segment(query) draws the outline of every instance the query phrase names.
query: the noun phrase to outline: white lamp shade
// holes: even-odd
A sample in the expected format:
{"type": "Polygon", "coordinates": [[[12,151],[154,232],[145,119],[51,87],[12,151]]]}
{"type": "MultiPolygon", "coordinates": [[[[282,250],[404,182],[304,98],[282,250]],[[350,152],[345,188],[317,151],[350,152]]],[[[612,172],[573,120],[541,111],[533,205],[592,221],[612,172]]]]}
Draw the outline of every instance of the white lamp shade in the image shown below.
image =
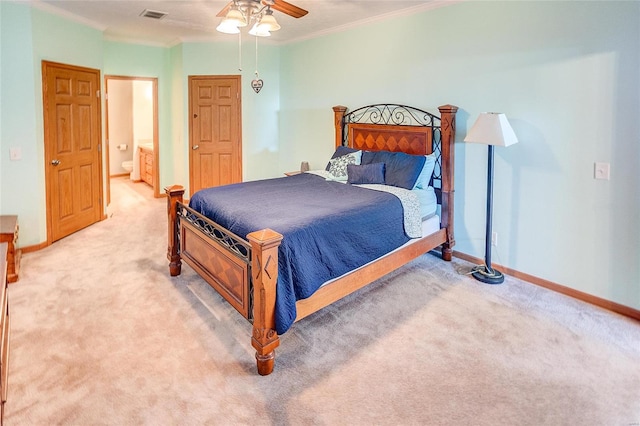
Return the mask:
{"type": "Polygon", "coordinates": [[[486,112],[480,114],[478,118],[467,134],[464,140],[465,142],[478,143],[506,147],[514,144],[518,142],[517,138],[505,115],[501,113],[486,112]]]}

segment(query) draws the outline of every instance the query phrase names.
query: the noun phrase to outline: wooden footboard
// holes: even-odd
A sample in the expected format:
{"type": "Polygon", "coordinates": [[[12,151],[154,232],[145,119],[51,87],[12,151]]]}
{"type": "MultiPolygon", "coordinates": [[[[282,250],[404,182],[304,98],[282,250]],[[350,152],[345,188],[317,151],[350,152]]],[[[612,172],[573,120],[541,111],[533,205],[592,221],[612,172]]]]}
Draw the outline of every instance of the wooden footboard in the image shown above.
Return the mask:
{"type": "Polygon", "coordinates": [[[278,260],[278,248],[283,236],[269,229],[254,232],[249,234],[246,241],[194,211],[183,204],[184,187],[174,186],[164,189],[168,196],[168,245],[167,256],[169,260],[171,277],[181,274],[182,259],[201,276],[226,300],[248,320],[253,323],[252,345],[256,350],[257,368],[260,375],[269,375],[274,368],[275,349],[279,344],[279,337],[276,331],[274,318],[278,260]]]}

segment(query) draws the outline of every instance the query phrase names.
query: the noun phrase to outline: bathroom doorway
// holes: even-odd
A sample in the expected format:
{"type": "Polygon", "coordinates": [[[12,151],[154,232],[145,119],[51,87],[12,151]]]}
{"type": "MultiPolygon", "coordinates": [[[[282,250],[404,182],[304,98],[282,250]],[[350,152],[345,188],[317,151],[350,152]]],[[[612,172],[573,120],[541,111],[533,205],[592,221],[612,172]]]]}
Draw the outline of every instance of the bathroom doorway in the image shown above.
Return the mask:
{"type": "Polygon", "coordinates": [[[157,78],[131,77],[107,75],[105,79],[106,103],[106,140],[105,144],[108,174],[110,178],[107,182],[107,203],[110,204],[110,179],[115,178],[127,179],[138,185],[148,185],[152,190],[153,197],[160,197],[159,191],[158,120],[157,87],[157,78]]]}

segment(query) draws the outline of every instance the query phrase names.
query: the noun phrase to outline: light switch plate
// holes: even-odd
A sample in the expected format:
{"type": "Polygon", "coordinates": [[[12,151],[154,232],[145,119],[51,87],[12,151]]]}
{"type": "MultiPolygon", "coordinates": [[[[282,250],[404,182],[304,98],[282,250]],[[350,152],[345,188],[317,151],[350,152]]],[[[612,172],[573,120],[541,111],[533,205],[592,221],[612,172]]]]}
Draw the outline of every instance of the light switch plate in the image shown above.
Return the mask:
{"type": "Polygon", "coordinates": [[[594,177],[595,179],[604,180],[609,180],[610,178],[610,164],[608,163],[596,162],[594,168],[594,177]]]}
{"type": "Polygon", "coordinates": [[[21,148],[19,147],[11,147],[10,150],[10,160],[13,161],[20,160],[22,159],[22,155],[21,148]]]}

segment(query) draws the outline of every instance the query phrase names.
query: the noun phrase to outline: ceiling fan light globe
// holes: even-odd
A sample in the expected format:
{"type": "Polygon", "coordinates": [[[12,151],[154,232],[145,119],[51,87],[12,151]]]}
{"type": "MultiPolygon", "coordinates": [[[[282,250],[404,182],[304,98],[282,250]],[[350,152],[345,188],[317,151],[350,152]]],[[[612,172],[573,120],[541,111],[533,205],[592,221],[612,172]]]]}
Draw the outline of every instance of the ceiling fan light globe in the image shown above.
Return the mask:
{"type": "Polygon", "coordinates": [[[247,26],[247,21],[245,17],[241,11],[236,8],[231,8],[225,17],[224,21],[227,21],[235,23],[236,27],[243,27],[247,26]]]}
{"type": "Polygon", "coordinates": [[[276,31],[280,29],[281,27],[278,23],[275,18],[271,13],[266,13],[262,18],[259,23],[260,26],[266,26],[268,29],[268,31],[276,31]]]}
{"type": "Polygon", "coordinates": [[[253,26],[249,32],[249,34],[254,36],[261,37],[268,37],[271,35],[267,27],[265,27],[257,23],[253,25],[253,26]]]}
{"type": "Polygon", "coordinates": [[[217,31],[228,34],[238,34],[240,31],[238,27],[234,22],[230,22],[225,19],[216,28],[217,31]]]}

